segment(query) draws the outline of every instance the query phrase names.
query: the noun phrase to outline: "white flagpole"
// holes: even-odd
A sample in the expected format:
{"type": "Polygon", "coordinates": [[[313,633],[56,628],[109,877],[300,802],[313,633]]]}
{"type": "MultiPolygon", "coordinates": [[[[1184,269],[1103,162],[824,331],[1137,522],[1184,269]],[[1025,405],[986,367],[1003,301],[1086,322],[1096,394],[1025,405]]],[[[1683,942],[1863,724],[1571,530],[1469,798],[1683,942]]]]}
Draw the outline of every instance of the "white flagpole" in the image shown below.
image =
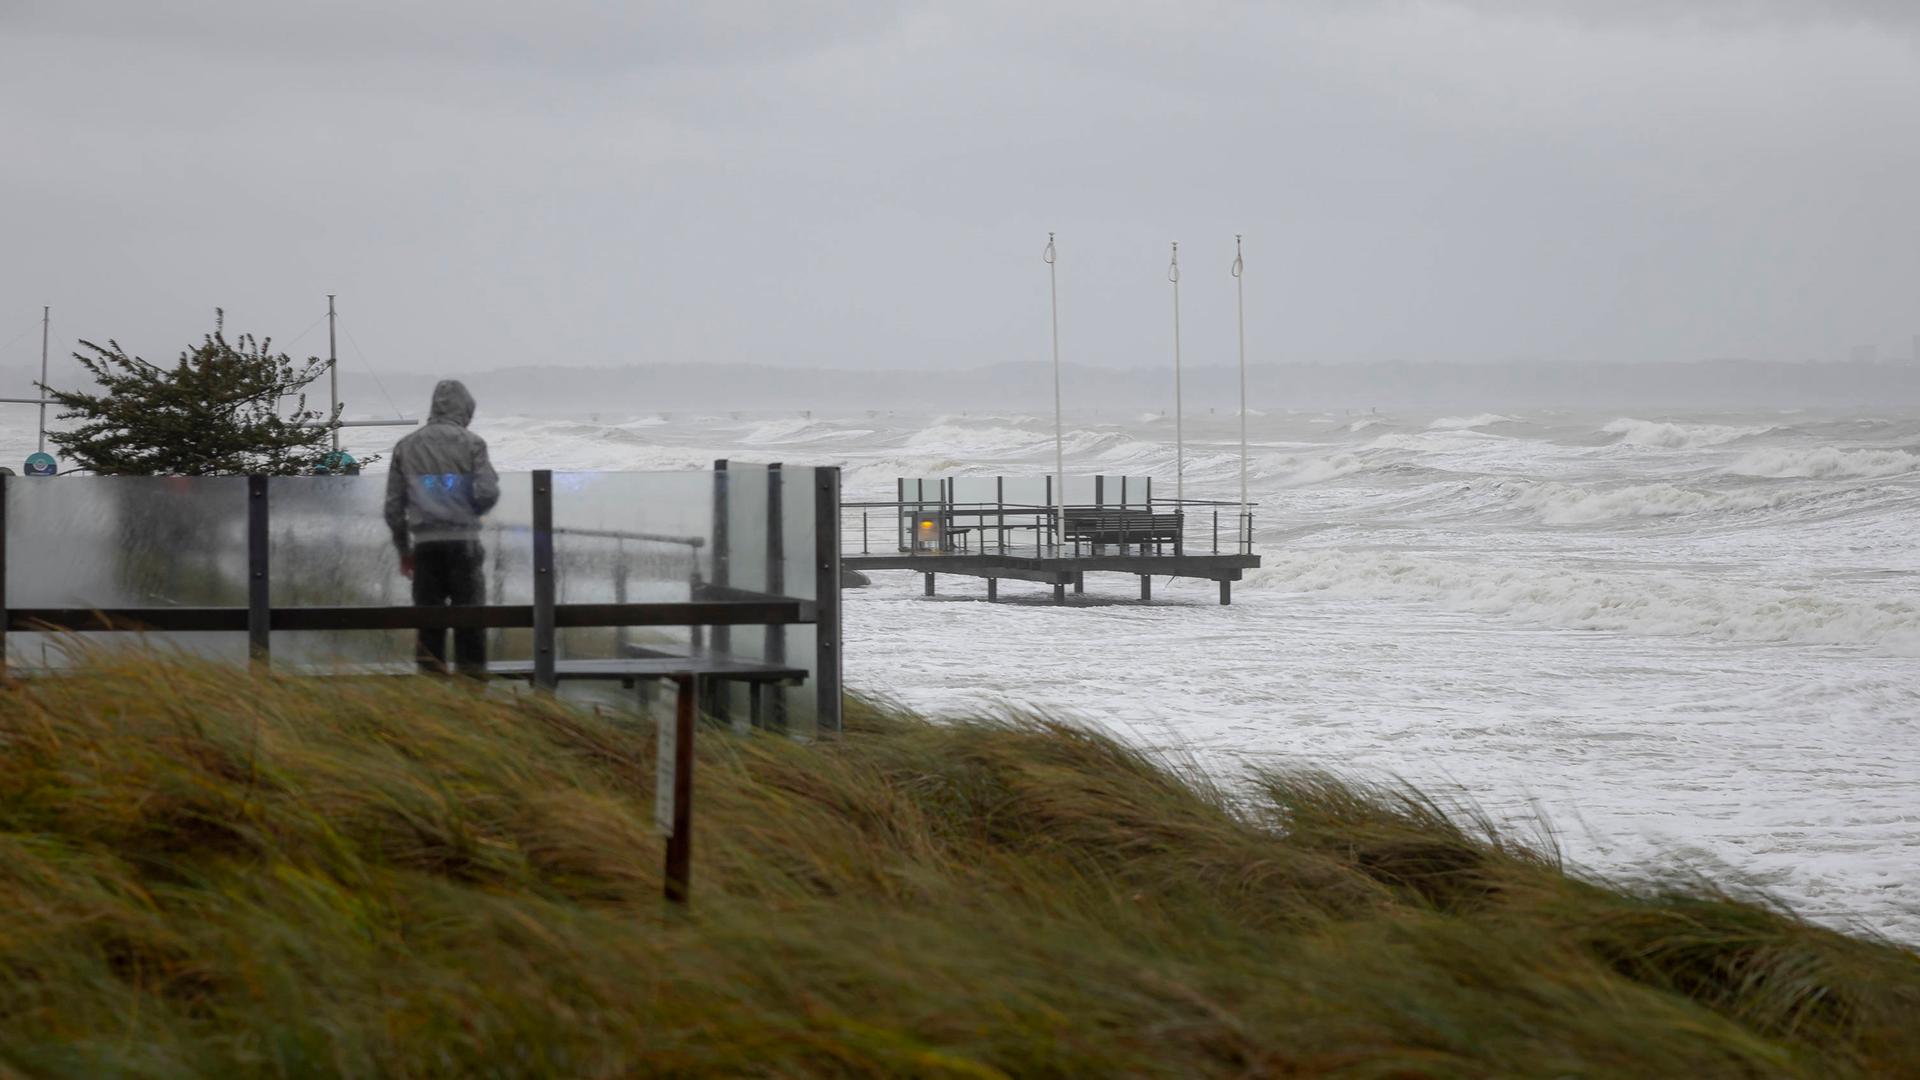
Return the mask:
{"type": "Polygon", "coordinates": [[[328,294],[328,308],[327,313],[329,350],[330,404],[329,423],[332,427],[332,449],[336,454],[340,449],[340,432],[339,419],[340,405],[338,393],[336,329],[335,294],[328,294]]]}
{"type": "Polygon", "coordinates": [[[39,419],[38,452],[44,452],[46,439],[46,395],[48,391],[45,386],[48,376],[48,363],[50,316],[50,306],[43,306],[43,333],[42,338],[39,419]]]}
{"type": "Polygon", "coordinates": [[[1240,507],[1239,530],[1242,536],[1243,552],[1250,551],[1251,543],[1248,494],[1246,372],[1244,321],[1244,266],[1241,251],[1241,235],[1236,233],[1236,254],[1232,267],[1232,274],[1236,281],[1239,366],[1240,482],[1240,507]]]}
{"type": "Polygon", "coordinates": [[[1063,432],[1058,331],[1056,252],[1054,241],[1054,235],[1051,231],[1042,257],[1049,267],[1052,344],[1056,439],[1056,462],[1055,491],[1057,511],[1055,522],[1056,530],[1064,527],[1064,513],[1066,505],[1064,478],[1063,432]]]}
{"type": "Polygon", "coordinates": [[[1176,409],[1176,504],[1184,503],[1184,472],[1183,401],[1180,333],[1178,243],[1173,241],[1168,277],[1172,285],[1173,313],[1173,352],[1175,375],[1176,409]]]}

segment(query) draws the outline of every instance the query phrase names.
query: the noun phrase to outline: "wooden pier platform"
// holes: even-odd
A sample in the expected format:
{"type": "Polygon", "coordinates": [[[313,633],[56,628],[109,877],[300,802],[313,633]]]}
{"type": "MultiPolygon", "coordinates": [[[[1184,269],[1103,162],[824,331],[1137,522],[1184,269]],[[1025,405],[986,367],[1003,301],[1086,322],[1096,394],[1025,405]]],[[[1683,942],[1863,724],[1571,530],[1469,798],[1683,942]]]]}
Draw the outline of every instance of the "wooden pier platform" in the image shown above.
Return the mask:
{"type": "Polygon", "coordinates": [[[1140,577],[1141,600],[1151,600],[1152,577],[1182,577],[1210,579],[1220,583],[1220,604],[1230,604],[1232,582],[1240,580],[1245,570],[1260,567],[1260,557],[1252,554],[1193,554],[1117,553],[1003,554],[960,551],[931,553],[842,554],[843,568],[860,571],[879,570],[909,570],[925,574],[927,595],[934,595],[936,575],[945,574],[987,579],[989,600],[997,599],[997,581],[1002,578],[1053,585],[1055,603],[1065,603],[1067,587],[1082,593],[1086,572],[1130,574],[1140,577]]]}

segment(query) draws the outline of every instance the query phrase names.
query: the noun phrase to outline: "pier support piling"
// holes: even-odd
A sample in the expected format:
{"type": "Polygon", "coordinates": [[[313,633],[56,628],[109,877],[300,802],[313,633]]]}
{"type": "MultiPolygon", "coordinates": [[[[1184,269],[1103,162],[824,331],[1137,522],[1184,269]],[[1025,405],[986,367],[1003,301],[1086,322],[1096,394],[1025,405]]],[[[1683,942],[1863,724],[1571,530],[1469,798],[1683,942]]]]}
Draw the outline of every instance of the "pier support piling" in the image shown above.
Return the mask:
{"type": "Polygon", "coordinates": [[[1144,602],[1150,602],[1152,598],[1152,579],[1150,575],[1141,575],[1140,580],[1140,599],[1144,602]]]}
{"type": "Polygon", "coordinates": [[[932,597],[936,595],[936,590],[935,581],[936,575],[932,573],[926,573],[924,576],[924,594],[928,597],[932,597]]]}
{"type": "Polygon", "coordinates": [[[1220,580],[1220,605],[1230,605],[1231,599],[1232,581],[1227,579],[1220,580]]]}
{"type": "Polygon", "coordinates": [[[1073,575],[1073,590],[1076,595],[1083,594],[1085,590],[1083,571],[1076,571],[1073,575]]]}
{"type": "Polygon", "coordinates": [[[1065,585],[1056,583],[1053,587],[1053,600],[1056,605],[1063,605],[1065,602],[1065,585]]]}
{"type": "Polygon", "coordinates": [[[990,577],[986,579],[987,599],[990,602],[997,600],[997,578],[990,577]]]}

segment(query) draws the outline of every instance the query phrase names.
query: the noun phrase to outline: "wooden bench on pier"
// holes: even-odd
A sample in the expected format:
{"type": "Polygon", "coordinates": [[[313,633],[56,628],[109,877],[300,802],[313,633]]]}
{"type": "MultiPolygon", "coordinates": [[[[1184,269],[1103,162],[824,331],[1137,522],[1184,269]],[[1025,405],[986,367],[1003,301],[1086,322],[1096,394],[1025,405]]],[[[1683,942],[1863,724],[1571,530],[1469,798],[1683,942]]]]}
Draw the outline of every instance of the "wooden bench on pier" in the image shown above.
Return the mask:
{"type": "Polygon", "coordinates": [[[1097,546],[1139,546],[1142,550],[1150,546],[1158,550],[1164,545],[1171,545],[1175,555],[1181,554],[1184,516],[1181,512],[1157,513],[1143,509],[1098,508],[1094,509],[1070,508],[1064,512],[1063,540],[1074,545],[1085,543],[1097,546]]]}

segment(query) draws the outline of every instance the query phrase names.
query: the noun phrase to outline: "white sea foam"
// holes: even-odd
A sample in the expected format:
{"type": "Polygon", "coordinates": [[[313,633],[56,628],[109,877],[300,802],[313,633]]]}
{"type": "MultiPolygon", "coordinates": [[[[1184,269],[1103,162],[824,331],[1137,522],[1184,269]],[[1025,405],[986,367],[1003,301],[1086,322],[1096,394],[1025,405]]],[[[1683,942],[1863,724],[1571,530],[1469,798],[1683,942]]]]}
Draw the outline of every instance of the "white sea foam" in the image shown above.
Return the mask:
{"type": "Polygon", "coordinates": [[[1516,418],[1495,413],[1482,413],[1467,417],[1443,417],[1432,422],[1428,429],[1432,431],[1447,431],[1476,429],[1500,423],[1515,422],[1516,418]]]}
{"type": "Polygon", "coordinates": [[[971,454],[998,455],[1036,447],[1045,437],[1038,433],[1007,426],[995,425],[972,426],[948,423],[933,425],[914,432],[905,442],[905,446],[918,450],[935,451],[943,455],[957,457],[971,454]]]}
{"type": "Polygon", "coordinates": [[[1816,448],[1774,447],[1753,450],[1745,454],[1726,470],[1731,473],[1749,476],[1785,478],[1877,478],[1898,476],[1920,470],[1920,455],[1903,450],[1877,449],[1846,450],[1829,446],[1816,448]]]}
{"type": "Polygon", "coordinates": [[[1341,452],[1328,455],[1296,454],[1262,454],[1250,462],[1250,475],[1289,487],[1314,484],[1359,472],[1368,467],[1368,462],[1357,453],[1341,452]]]}
{"type": "Polygon", "coordinates": [[[1628,445],[1665,449],[1691,449],[1718,445],[1751,436],[1760,435],[1773,429],[1769,426],[1734,426],[1717,424],[1664,422],[1621,417],[1609,423],[1601,429],[1604,433],[1620,436],[1619,442],[1628,445]]]}
{"type": "Polygon", "coordinates": [[[1779,489],[1769,490],[1710,491],[1667,483],[1604,487],[1570,484],[1552,481],[1532,482],[1520,481],[1509,486],[1517,506],[1534,512],[1544,523],[1556,525],[1583,525],[1637,518],[1663,518],[1700,514],[1751,511],[1777,506],[1801,493],[1779,489]]]}
{"type": "Polygon", "coordinates": [[[1469,429],[1431,429],[1423,432],[1388,432],[1377,436],[1365,445],[1367,449],[1417,451],[1450,450],[1496,437],[1469,429]]]}
{"type": "Polygon", "coordinates": [[[771,442],[791,442],[820,430],[820,425],[807,417],[789,417],[776,421],[768,421],[738,438],[748,446],[765,446],[771,442]]]}
{"type": "Polygon", "coordinates": [[[1701,582],[1659,573],[1597,574],[1531,564],[1399,552],[1312,549],[1263,551],[1263,568],[1248,573],[1248,583],[1260,587],[1329,593],[1354,598],[1422,601],[1453,609],[1560,628],[1658,636],[1692,636],[1739,642],[1862,646],[1892,656],[1920,657],[1920,603],[1905,599],[1869,600],[1828,596],[1815,589],[1792,591],[1739,584],[1701,582]]]}

